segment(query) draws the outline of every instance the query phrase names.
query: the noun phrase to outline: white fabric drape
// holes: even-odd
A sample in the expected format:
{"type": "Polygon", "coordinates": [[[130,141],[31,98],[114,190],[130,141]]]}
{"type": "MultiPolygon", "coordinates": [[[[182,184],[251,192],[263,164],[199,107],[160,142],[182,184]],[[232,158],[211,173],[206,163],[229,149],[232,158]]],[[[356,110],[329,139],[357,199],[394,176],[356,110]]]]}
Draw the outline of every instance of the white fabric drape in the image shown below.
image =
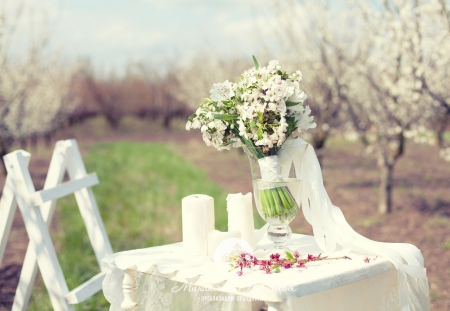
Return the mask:
{"type": "MultiPolygon", "coordinates": [[[[285,306],[282,310],[297,311],[326,310],[333,311],[363,310],[368,311],[398,311],[399,307],[398,303],[397,274],[394,270],[390,272],[381,274],[368,279],[312,294],[299,297],[293,297],[287,300],[285,306]]],[[[136,300],[138,307],[136,311],[168,311],[181,310],[204,311],[244,311],[264,309],[264,302],[259,300],[253,302],[245,301],[245,297],[221,292],[195,292],[181,291],[174,293],[172,289],[180,286],[179,282],[149,274],[136,271],[135,275],[137,284],[136,300]],[[215,301],[211,297],[221,298],[215,301]]],[[[121,299],[111,303],[109,311],[123,311],[120,305],[121,299]]],[[[121,297],[119,291],[116,297],[121,297]]]]}
{"type": "MultiPolygon", "coordinates": [[[[215,310],[251,310],[243,301],[239,301],[238,296],[244,296],[248,292],[251,297],[259,301],[281,301],[284,310],[294,311],[317,310],[374,310],[399,311],[397,271],[387,259],[371,257],[370,264],[363,261],[368,255],[352,252],[349,255],[353,260],[336,260],[312,262],[304,268],[281,269],[280,273],[267,274],[257,268],[245,269],[243,276],[238,276],[235,271],[229,272],[229,266],[211,262],[207,256],[185,256],[182,243],[167,245],[116,253],[102,260],[104,267],[108,272],[103,282],[103,293],[111,305],[110,311],[118,311],[124,298],[122,287],[124,271],[129,269],[135,271],[137,287],[135,299],[139,306],[137,310],[153,311],[158,310],[183,310],[179,304],[187,304],[189,310],[205,311],[207,306],[215,310]],[[196,295],[207,296],[216,295],[221,296],[230,295],[235,298],[224,302],[204,301],[196,295]],[[216,292],[192,292],[187,288],[179,290],[183,285],[191,284],[206,288],[221,288],[216,292]],[[276,290],[287,287],[292,290],[276,290]],[[271,287],[274,290],[263,290],[271,287]],[[367,308],[360,308],[366,304],[367,308]]],[[[321,252],[313,236],[293,234],[289,242],[289,249],[300,252],[305,258],[307,254],[317,254],[321,252]]],[[[271,252],[272,242],[265,236],[258,242],[255,257],[262,258],[271,252]]],[[[261,228],[258,233],[266,230],[261,228]]]]}
{"type": "Polygon", "coordinates": [[[300,138],[286,140],[279,154],[283,177],[287,177],[292,164],[295,168],[297,177],[302,180],[301,201],[303,213],[306,219],[312,226],[316,242],[323,252],[328,255],[336,253],[336,246],[340,244],[339,253],[347,254],[352,251],[377,255],[384,257],[391,261],[398,271],[398,275],[400,306],[402,311],[419,310],[430,310],[429,290],[423,256],[418,248],[410,244],[400,243],[383,243],[370,240],[355,232],[347,222],[341,210],[332,204],[323,184],[321,168],[313,147],[300,138]]]}

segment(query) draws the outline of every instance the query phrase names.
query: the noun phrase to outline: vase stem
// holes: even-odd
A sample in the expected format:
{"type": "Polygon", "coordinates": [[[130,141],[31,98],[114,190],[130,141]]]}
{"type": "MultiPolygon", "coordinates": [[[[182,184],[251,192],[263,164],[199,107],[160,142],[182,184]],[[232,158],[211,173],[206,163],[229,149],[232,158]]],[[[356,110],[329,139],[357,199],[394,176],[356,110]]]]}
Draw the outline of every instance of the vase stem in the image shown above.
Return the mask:
{"type": "Polygon", "coordinates": [[[287,225],[270,225],[267,230],[268,239],[272,241],[274,244],[274,248],[277,249],[285,249],[286,247],[286,243],[290,238],[292,234],[292,232],[289,226],[287,225]]]}

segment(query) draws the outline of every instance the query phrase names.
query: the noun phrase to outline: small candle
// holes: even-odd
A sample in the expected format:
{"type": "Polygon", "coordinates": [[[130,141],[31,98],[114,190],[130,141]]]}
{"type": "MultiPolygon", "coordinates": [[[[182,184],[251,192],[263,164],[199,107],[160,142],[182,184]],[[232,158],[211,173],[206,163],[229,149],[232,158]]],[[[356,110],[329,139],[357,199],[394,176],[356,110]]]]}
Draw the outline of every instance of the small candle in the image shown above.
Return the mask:
{"type": "Polygon", "coordinates": [[[242,195],[242,193],[236,194],[229,194],[227,198],[228,224],[228,232],[239,231],[241,234],[241,238],[249,244],[254,251],[255,249],[254,222],[253,216],[252,199],[252,193],[247,193],[246,195],[242,195]]]}
{"type": "Polygon", "coordinates": [[[187,255],[200,256],[208,256],[208,244],[207,239],[208,233],[215,229],[214,222],[215,222],[214,215],[214,199],[209,196],[201,194],[194,195],[191,195],[182,199],[182,219],[183,247],[184,251],[187,255]]]}
{"type": "Polygon", "coordinates": [[[225,240],[227,239],[234,238],[241,238],[241,235],[239,231],[227,232],[223,232],[216,230],[215,230],[208,233],[208,253],[209,257],[213,262],[214,260],[215,252],[217,248],[217,246],[225,240]]]}

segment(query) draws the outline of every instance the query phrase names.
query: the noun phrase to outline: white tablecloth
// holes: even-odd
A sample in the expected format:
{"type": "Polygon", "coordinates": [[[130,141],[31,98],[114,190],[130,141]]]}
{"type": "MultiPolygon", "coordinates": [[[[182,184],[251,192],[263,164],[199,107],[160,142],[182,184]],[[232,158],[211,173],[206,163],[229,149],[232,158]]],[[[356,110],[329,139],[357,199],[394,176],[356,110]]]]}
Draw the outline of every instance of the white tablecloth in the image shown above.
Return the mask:
{"type": "MultiPolygon", "coordinates": [[[[181,243],[118,253],[102,260],[110,271],[102,284],[106,299],[111,303],[111,310],[122,310],[119,304],[123,301],[122,284],[124,270],[130,269],[135,271],[137,285],[136,300],[139,306],[137,310],[251,310],[252,303],[244,300],[254,299],[253,307],[257,308],[261,301],[281,302],[285,310],[399,310],[397,271],[387,259],[370,257],[370,263],[365,262],[366,255],[353,253],[349,255],[353,260],[324,261],[308,263],[306,268],[281,269],[280,273],[268,274],[256,269],[245,269],[243,275],[239,276],[220,265],[212,262],[206,257],[192,257],[183,255],[181,243]],[[218,289],[215,291],[197,291],[201,288],[206,289],[218,289]]],[[[288,244],[291,249],[299,251],[303,255],[321,253],[313,237],[294,234],[288,244]]],[[[270,248],[270,242],[265,238],[259,242],[257,247],[260,251],[270,248]]]]}

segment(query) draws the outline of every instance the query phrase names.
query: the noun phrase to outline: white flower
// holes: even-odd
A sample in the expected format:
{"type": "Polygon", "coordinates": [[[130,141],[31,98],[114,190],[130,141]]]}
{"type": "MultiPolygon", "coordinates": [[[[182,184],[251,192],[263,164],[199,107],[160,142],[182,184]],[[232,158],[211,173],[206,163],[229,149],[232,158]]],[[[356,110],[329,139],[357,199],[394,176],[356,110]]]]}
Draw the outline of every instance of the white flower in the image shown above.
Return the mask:
{"type": "MultiPolygon", "coordinates": [[[[296,88],[293,93],[287,100],[287,101],[295,103],[302,103],[306,100],[307,96],[303,91],[298,88],[296,88]]],[[[300,110],[301,110],[300,105],[296,105],[289,108],[292,110],[300,110]],[[296,108],[297,106],[297,109],[296,108]]]]}
{"type": "Polygon", "coordinates": [[[298,132],[301,132],[306,130],[315,128],[316,127],[316,123],[314,121],[314,117],[310,116],[311,110],[309,106],[304,107],[304,108],[301,106],[299,106],[303,108],[302,110],[298,110],[295,112],[297,119],[297,120],[296,124],[298,128],[298,132]]]}
{"type": "Polygon", "coordinates": [[[227,80],[222,83],[214,84],[210,92],[210,99],[203,101],[194,118],[186,124],[186,129],[199,128],[202,133],[203,139],[208,146],[213,146],[219,150],[230,149],[230,147],[238,147],[242,145],[241,139],[251,140],[253,144],[270,148],[282,145],[288,137],[287,129],[292,126],[297,126],[300,132],[316,126],[309,107],[304,107],[303,103],[308,96],[301,90],[299,82],[302,78],[300,70],[290,74],[287,79],[280,74],[281,68],[277,60],[272,60],[266,67],[252,68],[244,72],[234,84],[227,80]],[[238,115],[237,120],[222,120],[218,118],[222,114],[238,115]],[[297,104],[287,108],[287,101],[297,104]]]}
{"type": "Polygon", "coordinates": [[[203,139],[207,146],[211,146],[211,135],[209,133],[205,132],[203,132],[202,135],[203,139]]]}
{"type": "Polygon", "coordinates": [[[214,84],[214,88],[210,90],[210,91],[211,97],[210,95],[211,100],[216,101],[228,100],[232,97],[234,96],[233,88],[233,84],[230,81],[226,80],[226,81],[222,83],[218,83],[214,84]]]}
{"type": "Polygon", "coordinates": [[[282,136],[281,134],[277,143],[277,146],[281,146],[284,142],[286,140],[286,136],[283,132],[282,136]]]}
{"type": "Polygon", "coordinates": [[[249,138],[247,132],[246,133],[246,128],[244,122],[241,120],[237,120],[237,122],[239,126],[239,135],[247,139],[249,138]]]}
{"type": "Polygon", "coordinates": [[[286,114],[287,108],[284,100],[280,100],[278,107],[279,111],[281,112],[281,116],[284,116],[286,114]]]}
{"type": "Polygon", "coordinates": [[[285,118],[283,116],[280,120],[280,124],[277,130],[278,135],[281,137],[281,135],[285,133],[287,129],[288,125],[285,118]]]}
{"type": "Polygon", "coordinates": [[[290,79],[294,81],[302,81],[302,74],[300,70],[298,70],[290,76],[290,79]]]}
{"type": "Polygon", "coordinates": [[[189,131],[190,131],[192,124],[192,122],[188,121],[186,124],[186,130],[189,131]]]}
{"type": "Polygon", "coordinates": [[[198,119],[194,119],[194,121],[192,123],[191,128],[193,129],[197,129],[201,127],[201,123],[198,119]]]}
{"type": "Polygon", "coordinates": [[[268,66],[267,67],[268,70],[272,71],[272,72],[280,69],[281,67],[278,60],[274,60],[270,61],[268,66]]]}
{"type": "Polygon", "coordinates": [[[268,133],[267,132],[263,132],[263,136],[262,139],[255,142],[255,145],[260,146],[268,146],[270,148],[274,147],[273,146],[273,142],[268,135],[268,133]]]}

